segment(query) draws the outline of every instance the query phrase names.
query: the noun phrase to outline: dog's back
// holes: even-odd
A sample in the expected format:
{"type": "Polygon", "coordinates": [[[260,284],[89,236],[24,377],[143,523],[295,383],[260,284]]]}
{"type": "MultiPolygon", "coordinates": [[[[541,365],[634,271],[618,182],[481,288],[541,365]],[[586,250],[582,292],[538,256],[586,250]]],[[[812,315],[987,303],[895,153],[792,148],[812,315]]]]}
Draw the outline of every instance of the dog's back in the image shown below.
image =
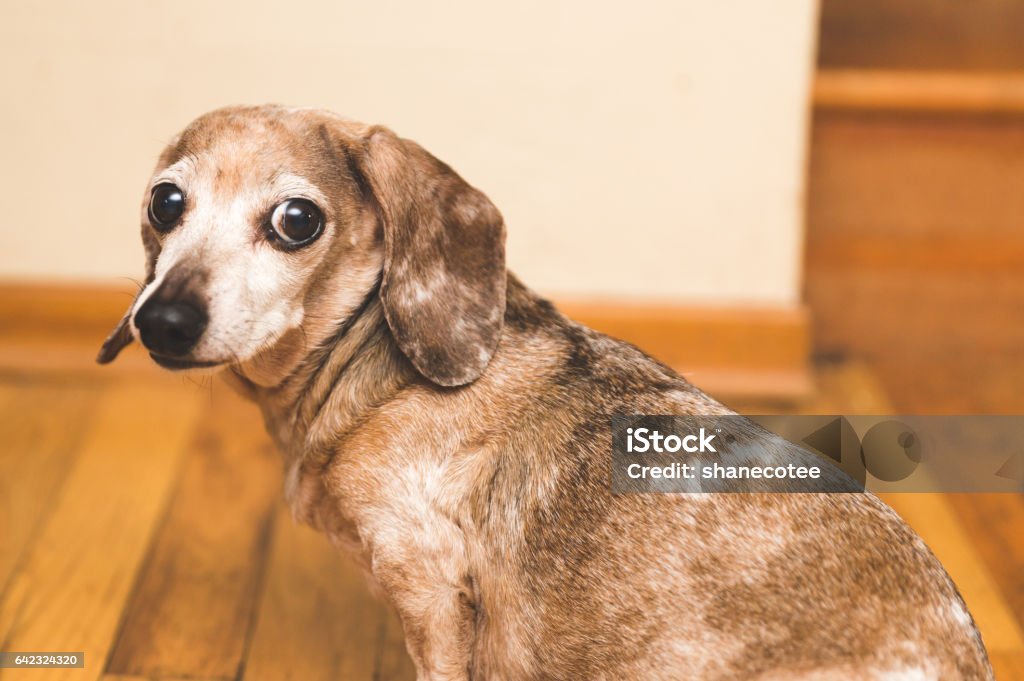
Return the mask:
{"type": "Polygon", "coordinates": [[[494,381],[515,383],[513,404],[507,404],[516,432],[494,446],[495,467],[480,516],[480,541],[492,551],[479,573],[484,625],[476,643],[483,678],[690,678],[713,679],[798,678],[986,679],[992,677],[979,635],[954,585],[924,543],[883,503],[866,493],[808,494],[612,494],[610,490],[611,417],[616,414],[727,414],[726,409],[638,350],[569,322],[512,280],[505,326],[509,331],[480,389],[492,390],[494,381]],[[488,534],[485,518],[505,518],[498,533],[488,534]],[[540,367],[526,357],[543,357],[540,367]]]}

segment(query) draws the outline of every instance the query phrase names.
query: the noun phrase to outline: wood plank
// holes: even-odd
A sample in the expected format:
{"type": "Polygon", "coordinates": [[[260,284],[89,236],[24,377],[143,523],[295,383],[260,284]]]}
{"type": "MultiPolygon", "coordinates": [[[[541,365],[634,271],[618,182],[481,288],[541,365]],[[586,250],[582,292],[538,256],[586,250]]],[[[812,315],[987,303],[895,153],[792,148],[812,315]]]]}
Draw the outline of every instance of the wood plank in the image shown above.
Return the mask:
{"type": "Polygon", "coordinates": [[[916,234],[891,234],[884,238],[876,234],[855,234],[831,233],[825,238],[816,235],[814,245],[815,269],[862,268],[947,273],[955,266],[957,272],[983,273],[992,278],[1020,272],[1024,267],[1024,235],[1016,234],[1001,235],[998,248],[993,248],[991,243],[980,243],[976,235],[916,234]]]}
{"type": "Polygon", "coordinates": [[[407,651],[401,624],[396,614],[389,608],[385,608],[383,626],[382,641],[375,679],[379,681],[413,681],[416,677],[415,667],[407,651]]]}
{"type": "Polygon", "coordinates": [[[822,67],[854,67],[911,69],[1014,70],[1024,69],[1024,45],[1020,39],[1024,20],[1024,4],[1016,0],[998,0],[986,2],[937,2],[933,0],[822,0],[819,63],[822,67]]]}
{"type": "MultiPolygon", "coordinates": [[[[99,681],[157,681],[153,677],[149,677],[117,674],[104,674],[99,681]]],[[[201,677],[167,677],[161,676],[158,681],[219,681],[216,679],[208,679],[201,677]]]]}
{"type": "Polygon", "coordinates": [[[820,110],[834,109],[848,111],[898,113],[985,114],[1024,115],[1024,76],[1014,72],[980,72],[871,69],[822,69],[817,72],[813,88],[813,105],[820,110]]]}
{"type": "Polygon", "coordinates": [[[109,387],[97,405],[95,419],[47,519],[0,600],[0,640],[5,651],[48,649],[85,652],[87,671],[62,669],[3,670],[2,681],[99,678],[113,640],[119,618],[156,522],[166,504],[186,444],[199,409],[196,391],[172,391],[163,386],[125,384],[109,387]]]}
{"type": "Polygon", "coordinates": [[[901,413],[926,414],[1000,414],[1012,415],[1024,413],[1024,394],[1021,390],[1021,378],[1024,374],[1024,356],[1008,352],[986,351],[983,346],[974,352],[965,347],[960,354],[948,353],[943,356],[923,350],[917,358],[905,356],[885,357],[873,361],[880,375],[884,377],[901,413]]]}
{"type": "Polygon", "coordinates": [[[1024,652],[1013,652],[1011,653],[1000,653],[990,654],[990,658],[993,668],[996,681],[1024,681],[1024,652]]]}
{"type": "MultiPolygon", "coordinates": [[[[951,504],[965,529],[969,533],[978,552],[984,559],[1010,611],[1015,613],[1018,625],[1024,629],[1024,525],[1024,494],[962,494],[950,496],[951,504]]],[[[1018,652],[1024,655],[1024,644],[1018,652]]]]}
{"type": "Polygon", "coordinates": [[[1020,236],[1020,216],[1024,201],[1019,190],[1019,179],[1024,168],[1024,120],[1018,117],[985,119],[936,117],[869,116],[855,112],[818,111],[813,120],[808,197],[808,238],[834,234],[854,234],[880,237],[903,236],[963,238],[967,236],[1011,239],[1020,236]]]}
{"type": "Polygon", "coordinates": [[[408,666],[397,662],[393,636],[385,606],[371,595],[361,572],[349,558],[330,545],[325,538],[306,527],[296,525],[283,508],[276,517],[272,554],[257,625],[243,679],[247,681],[279,681],[283,679],[301,679],[305,681],[342,681],[386,679],[379,671],[398,674],[392,678],[407,678],[408,666]]]}
{"type": "Polygon", "coordinates": [[[1024,328],[1016,322],[1024,312],[1024,243],[1020,230],[1020,215],[1024,213],[1024,194],[1019,189],[1019,178],[1024,176],[1024,118],[954,119],[829,112],[815,116],[809,182],[805,296],[812,310],[815,350],[900,363],[927,355],[934,371],[997,353],[1006,360],[1018,355],[1024,339],[1024,328]]]}
{"type": "Polygon", "coordinates": [[[21,385],[7,384],[0,386],[0,467],[0,543],[0,593],[2,593],[16,566],[46,517],[78,451],[77,446],[92,414],[96,391],[82,386],[26,383],[21,385]]]}
{"type": "Polygon", "coordinates": [[[826,365],[819,368],[818,375],[818,394],[812,404],[806,405],[806,413],[813,414],[874,415],[891,413],[893,408],[888,389],[875,371],[863,362],[845,362],[837,365],[826,365]]]}
{"type": "Polygon", "coordinates": [[[123,616],[121,633],[107,668],[108,673],[162,678],[235,679],[240,672],[255,611],[257,591],[264,570],[271,517],[280,493],[281,461],[264,431],[258,409],[235,395],[227,385],[215,385],[170,507],[123,616]]]}
{"type": "Polygon", "coordinates": [[[930,364],[933,370],[944,370],[952,358],[965,362],[976,362],[996,353],[1010,361],[1024,345],[1024,325],[1017,321],[1024,318],[1024,276],[1016,275],[997,278],[988,274],[952,271],[933,273],[920,270],[888,271],[868,269],[844,271],[809,271],[808,298],[820,313],[815,315],[815,332],[819,351],[888,362],[909,360],[919,366],[930,364]]]}

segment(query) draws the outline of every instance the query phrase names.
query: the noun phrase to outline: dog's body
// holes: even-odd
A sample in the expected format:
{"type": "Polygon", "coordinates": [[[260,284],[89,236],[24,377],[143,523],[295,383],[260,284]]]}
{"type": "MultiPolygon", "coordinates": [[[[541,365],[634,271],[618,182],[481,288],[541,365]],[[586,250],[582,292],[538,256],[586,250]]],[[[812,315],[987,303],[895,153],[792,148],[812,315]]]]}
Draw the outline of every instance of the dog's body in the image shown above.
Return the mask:
{"type": "Polygon", "coordinates": [[[107,362],[133,336],[156,338],[156,330],[136,327],[136,318],[150,300],[190,298],[215,311],[211,297],[225,294],[247,313],[219,326],[211,314],[188,350],[160,363],[225,365],[235,386],[260,404],[268,429],[286,458],[286,494],[296,515],[354,553],[401,618],[420,679],[988,679],[992,675],[979,636],[955,587],[927,548],[892,511],[868,494],[611,494],[611,416],[619,414],[725,414],[729,411],[636,349],[568,321],[503,270],[501,218],[486,199],[422,150],[384,130],[351,124],[324,113],[267,107],[217,111],[198,120],[164,153],[152,185],[174,180],[193,201],[175,226],[159,235],[143,220],[150,269],[146,287],[100,355],[107,362]],[[289,191],[326,204],[324,231],[301,252],[251,255],[286,283],[255,281],[229,294],[214,268],[231,268],[240,250],[269,249],[247,232],[222,249],[210,239],[209,216],[267,214],[289,191]],[[284,175],[290,188],[261,199],[254,185],[279,183],[284,175]],[[248,314],[271,320],[266,330],[248,314]]]}

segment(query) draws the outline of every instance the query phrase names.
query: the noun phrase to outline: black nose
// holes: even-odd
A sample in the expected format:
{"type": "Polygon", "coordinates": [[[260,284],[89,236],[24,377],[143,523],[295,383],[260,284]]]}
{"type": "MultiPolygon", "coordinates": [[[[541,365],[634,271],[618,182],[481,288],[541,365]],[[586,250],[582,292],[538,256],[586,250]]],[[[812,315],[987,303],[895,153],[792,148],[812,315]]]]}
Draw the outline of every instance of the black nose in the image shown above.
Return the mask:
{"type": "Polygon", "coordinates": [[[207,317],[204,311],[191,303],[181,301],[171,302],[163,302],[150,298],[135,315],[135,324],[140,333],[141,340],[147,349],[158,354],[179,357],[191,351],[199,340],[207,324],[207,317]]]}

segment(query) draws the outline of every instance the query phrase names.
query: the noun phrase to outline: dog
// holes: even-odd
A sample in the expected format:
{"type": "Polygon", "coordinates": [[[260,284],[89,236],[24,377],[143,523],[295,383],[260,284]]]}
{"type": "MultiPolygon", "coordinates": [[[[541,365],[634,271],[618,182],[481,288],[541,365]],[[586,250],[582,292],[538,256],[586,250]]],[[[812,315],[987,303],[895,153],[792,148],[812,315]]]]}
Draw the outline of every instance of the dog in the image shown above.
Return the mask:
{"type": "Polygon", "coordinates": [[[163,152],[142,201],[142,236],[146,258],[146,283],[98,354],[107,363],[138,338],[158,364],[171,370],[219,369],[235,388],[257,403],[285,464],[285,495],[295,516],[353,555],[400,618],[420,681],[562,679],[992,679],[981,638],[957,590],[935,557],[894,512],[870,494],[613,494],[610,488],[610,419],[619,414],[719,415],[733,413],[639,350],[572,322],[505,270],[503,217],[488,198],[420,146],[383,127],[363,125],[320,110],[260,106],[219,109],[192,122],[163,152]]]}

